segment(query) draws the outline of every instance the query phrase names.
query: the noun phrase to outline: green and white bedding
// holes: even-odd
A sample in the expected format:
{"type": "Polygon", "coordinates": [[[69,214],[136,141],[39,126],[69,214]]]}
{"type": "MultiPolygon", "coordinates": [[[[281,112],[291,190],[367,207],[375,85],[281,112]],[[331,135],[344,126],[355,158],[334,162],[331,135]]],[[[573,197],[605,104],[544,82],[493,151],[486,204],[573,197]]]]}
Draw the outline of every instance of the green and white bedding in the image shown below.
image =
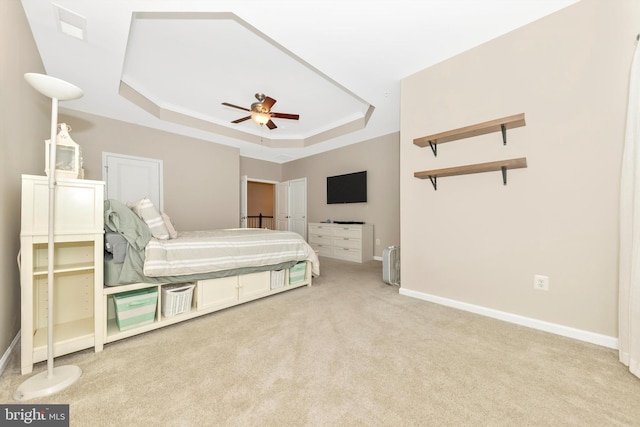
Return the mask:
{"type": "Polygon", "coordinates": [[[259,266],[269,266],[291,261],[311,261],[313,274],[319,275],[319,263],[315,252],[298,233],[287,231],[277,231],[264,229],[242,228],[205,231],[181,232],[176,239],[163,240],[152,238],[145,247],[144,275],[149,277],[174,276],[205,273],[259,266]]]}

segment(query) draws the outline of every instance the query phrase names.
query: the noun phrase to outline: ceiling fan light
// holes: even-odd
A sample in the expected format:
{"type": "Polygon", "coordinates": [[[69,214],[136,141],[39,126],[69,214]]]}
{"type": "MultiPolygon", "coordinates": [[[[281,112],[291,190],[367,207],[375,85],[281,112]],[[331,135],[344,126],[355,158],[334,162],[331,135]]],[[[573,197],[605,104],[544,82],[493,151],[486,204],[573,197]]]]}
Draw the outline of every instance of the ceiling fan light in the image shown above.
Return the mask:
{"type": "Polygon", "coordinates": [[[258,113],[252,113],[251,117],[257,124],[262,125],[266,124],[270,120],[270,116],[268,114],[258,113]]]}

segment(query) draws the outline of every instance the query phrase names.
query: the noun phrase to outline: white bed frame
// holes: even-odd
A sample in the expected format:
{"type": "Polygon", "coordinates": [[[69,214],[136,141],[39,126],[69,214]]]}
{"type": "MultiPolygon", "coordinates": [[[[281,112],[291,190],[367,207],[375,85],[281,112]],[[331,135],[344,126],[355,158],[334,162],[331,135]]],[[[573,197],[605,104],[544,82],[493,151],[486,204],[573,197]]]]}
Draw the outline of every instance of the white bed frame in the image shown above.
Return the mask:
{"type": "Polygon", "coordinates": [[[269,271],[192,282],[195,286],[193,293],[191,309],[186,312],[169,317],[165,317],[162,313],[162,287],[170,285],[141,283],[103,288],[103,309],[104,317],[103,342],[96,342],[95,352],[103,351],[103,343],[112,342],[217,311],[303,286],[312,286],[311,262],[306,261],[306,266],[304,280],[293,284],[289,284],[289,270],[285,270],[283,286],[271,290],[271,272],[269,271]],[[115,320],[115,308],[113,296],[119,293],[147,288],[156,288],[158,293],[158,302],[156,308],[156,314],[153,323],[144,325],[125,331],[120,331],[115,320]]]}
{"type": "MultiPolygon", "coordinates": [[[[56,186],[56,208],[55,239],[56,254],[54,300],[59,307],[54,318],[54,357],[94,347],[96,352],[102,351],[105,344],[261,298],[306,285],[312,286],[311,263],[307,261],[304,280],[289,285],[289,271],[285,270],[284,285],[271,290],[271,272],[269,271],[195,282],[191,306],[188,311],[169,317],[162,315],[162,290],[165,285],[141,283],[110,287],[103,285],[104,182],[79,179],[60,179],[56,186]],[[125,331],[120,331],[115,323],[114,295],[127,291],[148,288],[157,288],[158,300],[153,322],[125,331]]],[[[47,315],[48,191],[48,178],[44,176],[22,175],[21,248],[19,259],[21,279],[21,371],[23,375],[32,372],[34,364],[47,359],[47,315]]]]}

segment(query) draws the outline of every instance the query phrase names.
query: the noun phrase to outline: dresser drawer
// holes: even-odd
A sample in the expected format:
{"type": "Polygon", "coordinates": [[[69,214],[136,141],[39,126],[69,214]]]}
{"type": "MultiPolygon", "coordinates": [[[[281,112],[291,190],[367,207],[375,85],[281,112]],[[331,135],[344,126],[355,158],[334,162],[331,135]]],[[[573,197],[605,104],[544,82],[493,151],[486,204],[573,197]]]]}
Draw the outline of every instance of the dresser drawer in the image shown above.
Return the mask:
{"type": "Polygon", "coordinates": [[[321,235],[324,234],[332,234],[333,232],[333,228],[329,226],[317,225],[309,225],[309,234],[317,234],[321,235]]]}
{"type": "Polygon", "coordinates": [[[333,248],[333,247],[325,245],[311,245],[314,250],[317,251],[319,256],[321,256],[332,257],[334,253],[333,248]]]}
{"type": "Polygon", "coordinates": [[[360,249],[341,248],[335,247],[333,249],[333,257],[344,260],[358,262],[362,262],[362,253],[360,249]]]}
{"type": "Polygon", "coordinates": [[[338,248],[342,248],[361,249],[362,243],[361,239],[357,239],[345,237],[335,237],[332,242],[333,246],[338,248]]]}
{"type": "Polygon", "coordinates": [[[360,228],[346,227],[338,227],[334,229],[334,236],[338,237],[357,238],[361,238],[362,232],[360,228]]]}
{"type": "Polygon", "coordinates": [[[332,243],[332,239],[331,235],[323,235],[311,234],[309,237],[309,243],[320,244],[330,245],[332,243]]]}

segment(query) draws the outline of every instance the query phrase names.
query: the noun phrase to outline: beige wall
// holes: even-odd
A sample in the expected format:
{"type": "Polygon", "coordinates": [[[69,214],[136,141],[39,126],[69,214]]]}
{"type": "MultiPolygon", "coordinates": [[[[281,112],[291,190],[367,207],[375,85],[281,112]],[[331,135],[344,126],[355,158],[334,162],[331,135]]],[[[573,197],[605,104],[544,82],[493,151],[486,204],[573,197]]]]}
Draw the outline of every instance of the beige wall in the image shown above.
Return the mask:
{"type": "Polygon", "coordinates": [[[249,180],[256,179],[274,182],[278,182],[282,181],[282,165],[280,164],[261,160],[245,157],[240,157],[240,176],[247,176],[249,180]]]}
{"type": "Polygon", "coordinates": [[[44,156],[43,141],[49,137],[51,106],[51,101],[38,93],[27,84],[23,77],[25,72],[36,72],[43,73],[44,69],[20,1],[16,0],[2,0],[0,4],[0,75],[1,86],[0,93],[0,192],[0,274],[0,359],[4,354],[20,329],[20,282],[16,259],[19,249],[21,185],[21,174],[43,174],[44,166],[44,156]]]}
{"type": "Polygon", "coordinates": [[[394,133],[338,149],[282,164],[278,164],[249,158],[241,157],[241,174],[246,175],[251,179],[279,182],[301,178],[307,178],[307,214],[308,222],[315,222],[327,220],[347,220],[364,221],[374,225],[374,238],[379,239],[381,243],[374,246],[374,255],[381,258],[384,247],[400,243],[399,182],[399,133],[394,133]],[[360,171],[367,170],[368,180],[368,202],[342,205],[327,205],[326,200],[326,180],[327,176],[360,171]]]}
{"type": "Polygon", "coordinates": [[[380,257],[385,247],[400,243],[399,180],[399,137],[398,132],[388,135],[283,164],[283,181],[307,177],[307,211],[309,223],[327,220],[346,220],[363,221],[374,225],[374,239],[380,239],[380,244],[374,246],[374,255],[380,257]],[[360,203],[340,205],[327,205],[326,200],[326,177],[334,175],[367,170],[368,203],[360,203]]]}
{"type": "Polygon", "coordinates": [[[616,1],[584,0],[568,8],[402,80],[401,159],[402,287],[424,295],[466,303],[611,337],[617,336],[617,293],[618,193],[630,62],[640,25],[640,2],[629,0],[616,1]],[[419,148],[411,143],[415,138],[523,112],[528,125],[508,132],[508,145],[503,147],[499,133],[439,145],[437,159],[428,148],[419,148]],[[436,192],[429,181],[413,178],[413,172],[417,171],[526,156],[529,168],[510,171],[507,186],[502,185],[500,172],[441,178],[436,192]],[[532,289],[534,273],[550,276],[550,290],[546,292],[532,289]]]}
{"type": "Polygon", "coordinates": [[[60,121],[65,122],[72,127],[71,137],[82,147],[86,178],[102,180],[102,153],[107,152],[162,160],[163,164],[164,209],[174,222],[178,231],[238,227],[239,217],[239,151],[235,148],[118,121],[98,116],[61,109],[60,121]]]}

